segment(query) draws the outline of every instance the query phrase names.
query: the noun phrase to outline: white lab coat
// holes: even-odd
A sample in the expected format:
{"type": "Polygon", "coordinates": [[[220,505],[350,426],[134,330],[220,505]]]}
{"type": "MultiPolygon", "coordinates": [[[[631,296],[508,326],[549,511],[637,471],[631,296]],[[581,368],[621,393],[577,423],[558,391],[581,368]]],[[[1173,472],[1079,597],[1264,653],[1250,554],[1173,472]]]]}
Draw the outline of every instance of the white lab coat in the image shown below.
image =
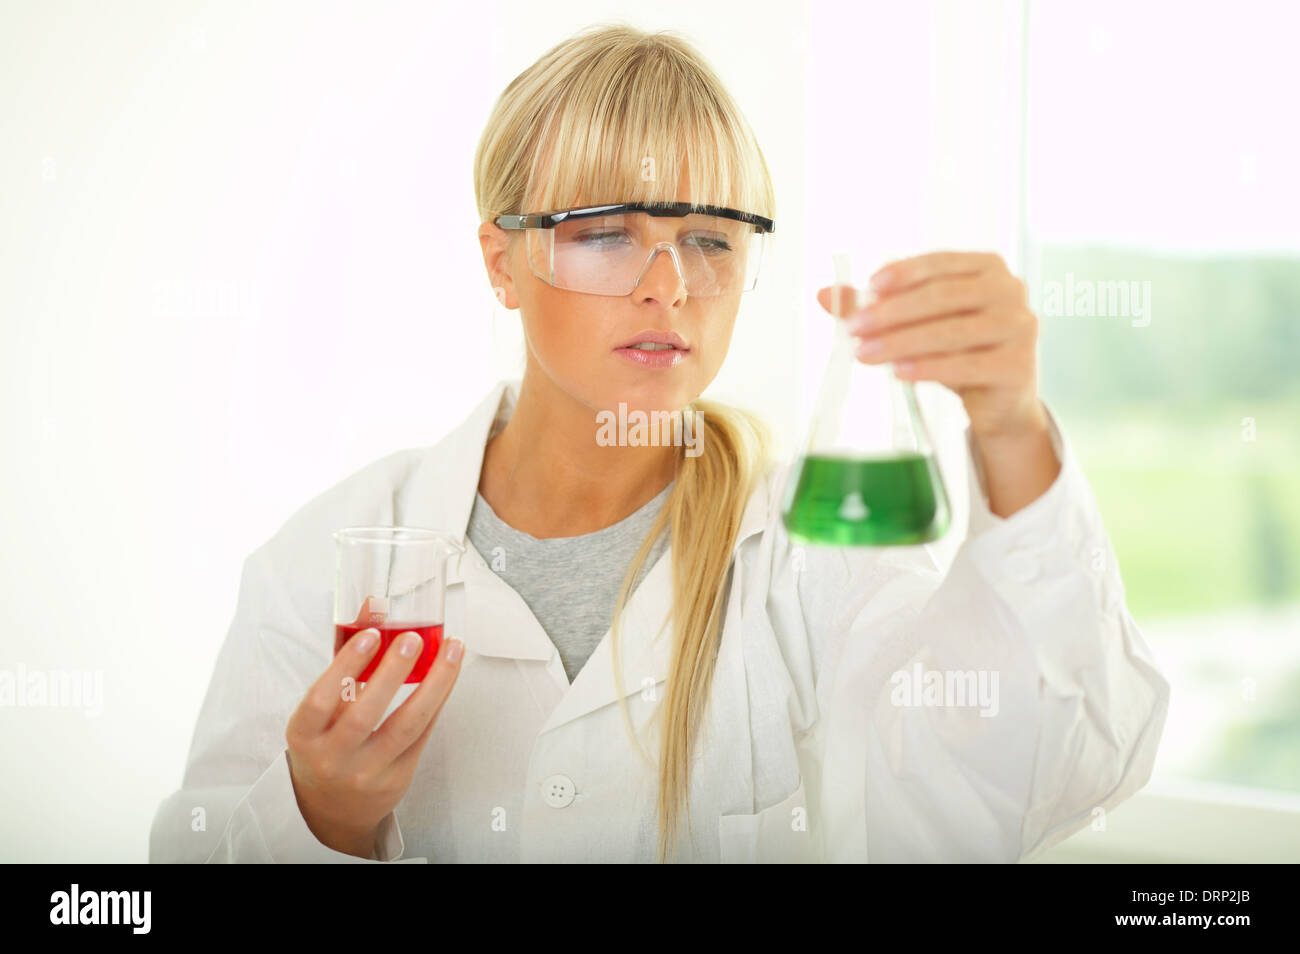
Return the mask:
{"type": "MultiPolygon", "coordinates": [[[[1169,689],[1127,608],[1116,559],[1085,476],[1052,417],[1052,439],[1063,469],[1046,494],[1006,520],[989,513],[982,475],[966,430],[971,509],[968,535],[944,575],[925,546],[876,550],[793,546],[779,517],[786,463],[772,470],[748,502],[737,541],[711,700],[691,772],[691,832],[678,859],[694,861],[1016,861],[1073,833],[1138,790],[1148,780],[1166,715],[1169,689]],[[916,676],[929,670],[998,672],[998,710],[988,717],[976,705],[899,705],[897,672],[916,676]]],[[[285,727],[290,714],[333,656],[334,529],[357,525],[407,525],[451,531],[468,549],[449,563],[446,628],[467,644],[461,673],[425,749],[409,791],[382,825],[378,862],[654,861],[656,776],[632,748],[617,701],[608,632],[570,686],[556,648],[528,608],[464,538],[488,435],[512,413],[519,383],[499,381],[463,424],[432,447],[403,450],[376,461],[308,502],[243,565],[237,609],[199,715],[182,787],[160,804],[151,833],[151,862],[367,862],[318,843],[298,812],[286,758],[285,727]]],[[[630,598],[619,645],[630,715],[651,755],[658,738],[646,717],[662,697],[670,646],[671,551],[669,547],[630,598]]]]}

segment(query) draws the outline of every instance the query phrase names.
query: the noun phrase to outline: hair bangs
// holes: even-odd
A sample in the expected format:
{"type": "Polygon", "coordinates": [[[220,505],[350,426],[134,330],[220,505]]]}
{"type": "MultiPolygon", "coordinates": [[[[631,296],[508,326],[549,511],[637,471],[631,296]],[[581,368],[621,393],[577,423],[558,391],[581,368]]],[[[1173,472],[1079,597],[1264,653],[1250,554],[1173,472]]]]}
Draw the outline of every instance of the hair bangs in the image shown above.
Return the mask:
{"type": "Polygon", "coordinates": [[[774,218],[770,195],[764,195],[765,169],[755,169],[752,158],[759,154],[724,104],[711,95],[708,77],[660,50],[650,49],[626,60],[592,65],[579,80],[565,87],[552,103],[528,177],[526,212],[542,212],[619,202],[672,203],[677,201],[729,207],[774,218]]]}

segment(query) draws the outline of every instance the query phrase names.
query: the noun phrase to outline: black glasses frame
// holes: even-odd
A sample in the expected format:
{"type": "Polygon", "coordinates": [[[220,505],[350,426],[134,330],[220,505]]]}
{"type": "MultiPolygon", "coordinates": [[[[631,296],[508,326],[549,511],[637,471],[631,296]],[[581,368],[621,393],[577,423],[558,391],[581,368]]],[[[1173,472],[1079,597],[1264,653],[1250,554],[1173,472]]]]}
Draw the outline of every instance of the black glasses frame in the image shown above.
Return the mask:
{"type": "Polygon", "coordinates": [[[761,232],[774,233],[774,220],[753,214],[725,207],[684,203],[647,203],[636,202],[604,205],[544,213],[499,215],[493,222],[503,229],[552,229],[563,221],[635,212],[644,212],[657,217],[683,217],[688,214],[702,214],[731,219],[754,225],[761,232]]]}

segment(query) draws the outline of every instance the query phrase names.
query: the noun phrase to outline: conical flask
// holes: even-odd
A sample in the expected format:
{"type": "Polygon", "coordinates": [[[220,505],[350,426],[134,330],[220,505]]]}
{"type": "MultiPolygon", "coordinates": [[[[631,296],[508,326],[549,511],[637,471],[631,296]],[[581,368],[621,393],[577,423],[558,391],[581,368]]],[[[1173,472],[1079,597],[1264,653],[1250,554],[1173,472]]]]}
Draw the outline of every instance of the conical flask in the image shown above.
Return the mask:
{"type": "Polygon", "coordinates": [[[799,460],[789,473],[782,516],[790,538],[799,543],[839,546],[886,546],[913,545],[934,540],[946,533],[950,520],[950,506],[936,458],[911,382],[896,378],[891,364],[865,364],[856,357],[857,340],[843,318],[872,301],[869,291],[860,298],[851,284],[847,254],[832,255],[837,277],[831,295],[835,318],[834,344],[799,460]]]}

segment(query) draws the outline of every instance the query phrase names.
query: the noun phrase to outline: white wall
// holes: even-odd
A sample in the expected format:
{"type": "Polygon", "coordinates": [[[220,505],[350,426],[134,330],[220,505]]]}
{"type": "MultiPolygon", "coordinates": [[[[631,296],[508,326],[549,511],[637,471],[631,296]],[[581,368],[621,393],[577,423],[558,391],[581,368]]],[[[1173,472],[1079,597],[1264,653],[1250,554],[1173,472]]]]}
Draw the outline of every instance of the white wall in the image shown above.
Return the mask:
{"type": "MultiPolygon", "coordinates": [[[[849,247],[863,281],[879,254],[951,245],[998,249],[1014,262],[1017,204],[1019,3],[782,4],[780,22],[742,2],[393,4],[82,2],[0,8],[0,293],[4,523],[0,555],[0,667],[101,672],[104,710],[96,719],[70,709],[0,708],[0,757],[17,783],[0,787],[0,861],[144,861],[154,808],[179,782],[197,710],[233,612],[241,561],[306,500],[382,454],[434,441],[460,420],[494,378],[518,366],[517,314],[494,308],[476,239],[470,159],[492,102],[508,81],[548,47],[591,21],[620,16],[641,27],[685,29],[719,70],[755,126],[777,183],[780,254],[743,308],[729,360],[711,393],[765,413],[789,449],[801,435],[831,327],[811,295],[830,280],[829,252],[849,247]]],[[[942,390],[928,396],[960,509],[959,406],[942,390]]]]}

